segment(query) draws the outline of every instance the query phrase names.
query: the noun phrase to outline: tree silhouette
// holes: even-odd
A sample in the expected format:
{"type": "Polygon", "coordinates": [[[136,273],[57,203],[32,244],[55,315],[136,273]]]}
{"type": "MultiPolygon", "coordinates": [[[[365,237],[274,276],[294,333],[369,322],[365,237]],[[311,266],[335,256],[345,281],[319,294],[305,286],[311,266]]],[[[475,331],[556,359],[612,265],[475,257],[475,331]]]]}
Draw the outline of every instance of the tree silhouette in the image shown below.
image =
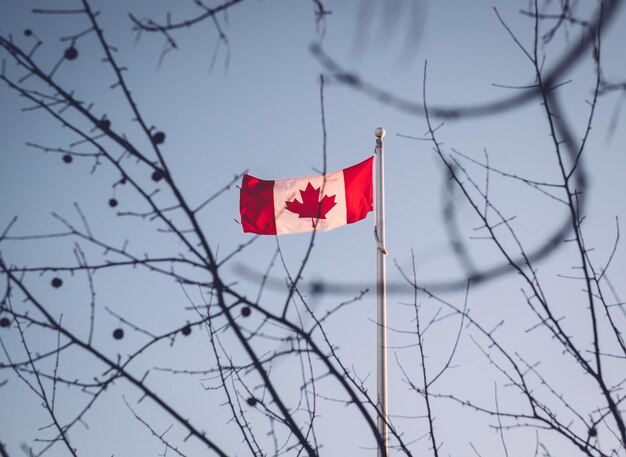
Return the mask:
{"type": "MultiPolygon", "coordinates": [[[[20,96],[24,113],[43,123],[29,130],[32,163],[58,157],[62,167],[81,167],[82,176],[69,183],[53,180],[57,168],[42,173],[51,194],[59,188],[72,211],[51,213],[55,226],[41,218],[25,224],[11,213],[0,235],[0,269],[4,282],[0,307],[0,397],[5,405],[0,420],[17,422],[22,410],[28,413],[19,438],[0,434],[0,454],[53,455],[108,453],[116,455],[333,455],[345,448],[353,455],[386,451],[376,428],[377,412],[370,378],[357,359],[364,349],[342,350],[357,324],[345,311],[367,300],[373,278],[353,282],[338,264],[334,277],[311,282],[307,273],[321,237],[314,231],[301,239],[296,262],[281,238],[273,238],[271,251],[255,249],[271,237],[247,236],[229,242],[213,208],[221,201],[232,203],[245,162],[229,177],[215,171],[198,192],[186,178],[187,156],[168,147],[176,137],[162,121],[188,116],[187,107],[167,103],[148,81],[137,81],[118,27],[129,29],[150,46],[163,39],[163,47],[155,55],[159,71],[176,70],[176,85],[187,87],[186,69],[177,56],[194,52],[185,36],[209,25],[216,44],[208,66],[213,69],[221,56],[227,72],[231,63],[232,41],[227,33],[228,18],[251,3],[233,0],[214,5],[196,0],[161,20],[129,11],[125,24],[95,7],[96,1],[78,0],[66,9],[32,9],[33,17],[65,21],[50,40],[50,29],[25,28],[20,36],[1,31],[3,93],[20,96]],[[100,209],[84,208],[83,201],[100,201],[100,209]]],[[[626,311],[610,268],[622,275],[618,218],[609,243],[588,226],[590,177],[588,156],[601,97],[626,94],[626,84],[605,77],[603,38],[624,12],[619,1],[607,1],[581,6],[574,2],[529,2],[519,13],[525,20],[524,39],[496,9],[493,19],[525,60],[532,82],[497,100],[472,106],[444,106],[431,102],[432,69],[423,65],[420,102],[379,88],[364,75],[347,70],[324,46],[333,25],[332,6],[313,0],[311,26],[318,38],[310,53],[327,75],[316,81],[321,123],[322,174],[327,173],[327,81],[404,116],[414,116],[416,131],[397,135],[397,140],[430,147],[444,177],[443,228],[456,267],[437,282],[419,276],[419,259],[407,244],[409,262],[396,261],[398,280],[388,287],[398,302],[389,329],[398,408],[388,419],[391,455],[555,455],[626,456],[624,375],[626,311]],[[486,149],[479,156],[461,149],[442,121],[493,120],[530,106],[550,141],[542,143],[550,170],[501,168],[486,149]],[[529,249],[524,226],[516,221],[517,202],[536,206],[538,194],[543,217],[562,217],[557,227],[535,215],[528,225],[541,233],[529,249]],[[585,92],[573,89],[564,96],[572,69],[586,67],[585,92]],[[571,94],[588,103],[585,115],[568,121],[571,94]],[[486,297],[503,306],[485,311],[486,297]]],[[[356,23],[364,28],[379,6],[369,1],[356,23]]],[[[401,2],[394,7],[398,20],[415,5],[401,2]]],[[[618,104],[608,129],[615,136],[620,117],[618,104]]],[[[30,193],[11,196],[26,211],[30,193]]],[[[403,224],[412,227],[414,217],[427,215],[405,211],[403,224]]],[[[312,206],[305,192],[292,206],[312,206]]],[[[217,169],[224,157],[212,153],[211,166],[217,169]]],[[[602,197],[607,204],[621,204],[609,195],[602,197]]],[[[306,207],[300,217],[312,217],[306,207]]]]}

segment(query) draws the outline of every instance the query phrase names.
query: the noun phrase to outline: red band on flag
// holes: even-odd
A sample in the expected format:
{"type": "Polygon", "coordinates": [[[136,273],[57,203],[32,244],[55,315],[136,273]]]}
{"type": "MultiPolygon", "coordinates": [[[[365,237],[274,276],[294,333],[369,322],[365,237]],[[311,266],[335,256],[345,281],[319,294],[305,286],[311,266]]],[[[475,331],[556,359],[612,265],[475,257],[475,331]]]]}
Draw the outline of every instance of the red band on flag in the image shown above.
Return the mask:
{"type": "Polygon", "coordinates": [[[261,180],[250,175],[244,175],[240,193],[240,206],[241,222],[244,232],[271,235],[276,235],[276,228],[274,216],[274,208],[273,193],[274,181],[261,180]]]}
{"type": "Polygon", "coordinates": [[[371,157],[366,160],[356,165],[350,167],[343,170],[345,186],[346,202],[346,223],[350,224],[358,221],[366,217],[368,212],[373,211],[373,194],[372,175],[373,161],[374,157],[371,157]]]}

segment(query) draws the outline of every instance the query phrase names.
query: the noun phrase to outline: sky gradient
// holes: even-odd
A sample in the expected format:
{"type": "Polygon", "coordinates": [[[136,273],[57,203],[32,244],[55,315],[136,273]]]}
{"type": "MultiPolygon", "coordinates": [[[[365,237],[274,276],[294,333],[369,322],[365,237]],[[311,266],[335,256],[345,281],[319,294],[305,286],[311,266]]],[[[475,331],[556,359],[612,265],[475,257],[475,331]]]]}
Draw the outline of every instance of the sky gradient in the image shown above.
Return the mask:
{"type": "MultiPolygon", "coordinates": [[[[523,47],[531,50],[535,21],[523,14],[534,2],[394,1],[323,1],[330,14],[317,23],[314,2],[281,0],[243,1],[217,16],[224,40],[211,20],[172,33],[178,48],[167,52],[163,35],[135,32],[129,15],[163,21],[170,10],[173,22],[202,12],[193,2],[143,1],[131,2],[90,1],[138,106],[152,130],[166,133],[161,150],[184,196],[194,208],[225,186],[229,187],[197,214],[202,229],[219,261],[251,240],[238,223],[239,192],[232,178],[246,171],[262,179],[279,179],[339,170],[365,160],[374,151],[376,127],[385,126],[386,223],[389,283],[389,412],[416,456],[429,451],[424,401],[408,380],[421,384],[415,333],[415,299],[425,322],[433,322],[424,340],[429,370],[437,374],[455,349],[452,366],[434,383],[436,431],[444,455],[503,455],[502,439],[492,427],[497,421],[445,398],[449,394],[494,408],[494,397],[505,410],[523,410],[523,403],[482,349],[488,347],[441,302],[422,294],[415,298],[403,275],[440,290],[442,299],[464,308],[487,330],[502,325],[498,341],[531,364],[539,363],[541,373],[583,412],[600,406],[590,381],[546,333],[534,329],[538,319],[528,310],[521,280],[514,272],[464,290],[468,274],[506,263],[489,240],[432,147],[425,118],[380,101],[334,76],[312,47],[317,46],[346,71],[409,102],[421,104],[423,87],[432,106],[464,107],[508,97],[535,81],[533,66],[498,19],[494,7],[523,47]],[[449,218],[453,218],[472,262],[463,264],[451,242],[449,218]]],[[[55,147],[92,155],[94,148],[78,142],[75,134],[2,83],[0,87],[0,234],[17,214],[11,236],[59,233],[65,230],[59,217],[82,229],[81,211],[95,237],[143,256],[175,256],[187,249],[159,221],[137,216],[148,208],[111,165],[76,155],[68,165],[55,147]]],[[[498,171],[543,183],[559,180],[559,169],[545,113],[538,98],[514,109],[484,116],[432,121],[444,152],[457,160],[507,220],[528,252],[533,251],[569,217],[568,208],[556,199],[498,171]],[[486,159],[492,168],[488,182],[482,166],[486,159]]],[[[343,362],[372,394],[375,388],[375,245],[373,213],[360,223],[317,234],[304,274],[304,296],[318,317],[367,290],[359,300],[342,307],[323,326],[343,362]],[[323,283],[331,292],[314,294],[306,285],[323,283]]],[[[94,344],[112,358],[125,357],[146,342],[146,335],[127,323],[137,323],[156,335],[198,319],[196,309],[207,299],[206,290],[180,285],[143,269],[122,268],[94,274],[97,293],[94,344]],[[126,329],[122,340],[111,337],[115,328],[126,329]]],[[[129,368],[138,378],[149,370],[148,383],[231,455],[249,455],[237,428],[227,423],[230,415],[213,373],[180,376],[171,370],[209,370],[215,360],[205,330],[195,326],[188,338],[177,337],[141,354],[129,368]]],[[[616,219],[625,220],[626,133],[621,106],[624,92],[616,91],[600,97],[581,164],[586,174],[584,237],[598,266],[606,264],[617,237],[616,219]]],[[[70,434],[79,455],[160,455],[164,447],[134,415],[133,410],[162,433],[173,421],[125,381],[117,379],[70,434]]],[[[92,33],[76,39],[77,60],[63,60],[53,77],[141,150],[152,150],[121,92],[92,33]]],[[[287,297],[286,277],[298,270],[310,244],[311,234],[259,237],[221,268],[224,282],[235,285],[242,295],[256,298],[263,273],[273,264],[260,304],[278,311],[287,297]],[[278,245],[283,259],[274,257],[278,245]]],[[[0,33],[28,51],[40,40],[34,60],[51,71],[72,41],[63,39],[88,28],[85,15],[33,14],[33,8],[81,8],[78,0],[57,2],[0,0],[0,33]]],[[[46,445],[33,440],[52,435],[41,402],[12,370],[0,369],[0,440],[11,457],[22,455],[22,442],[38,451],[46,445]]],[[[374,455],[372,435],[335,385],[323,378],[319,381],[318,438],[323,456],[374,455]]],[[[583,285],[575,279],[578,258],[567,242],[537,263],[546,295],[584,348],[590,339],[583,285]]],[[[86,338],[89,328],[91,293],[85,273],[27,273],[28,284],[69,327],[86,338]],[[64,287],[51,288],[52,277],[61,277],[64,287]]],[[[91,262],[105,258],[102,247],[72,238],[1,240],[0,253],[5,263],[18,266],[62,266],[76,263],[77,244],[91,262]]],[[[595,78],[591,51],[562,76],[557,94],[563,115],[578,141],[585,133],[595,78]]],[[[602,36],[602,76],[607,82],[624,83],[626,8],[620,8],[602,36]]],[[[580,37],[581,28],[567,23],[539,49],[548,70],[580,37]]],[[[61,356],[61,372],[68,379],[102,376],[105,369],[77,349],[61,356]]],[[[272,376],[291,405],[301,396],[298,363],[288,360],[272,364],[272,376]]],[[[512,428],[504,432],[510,456],[531,456],[535,448],[535,428],[512,428]]],[[[61,416],[67,421],[91,398],[75,387],[60,386],[57,401],[61,416]]],[[[175,200],[140,163],[128,165],[135,177],[165,208],[175,200]]],[[[166,435],[188,455],[212,454],[177,425],[166,435]]],[[[626,251],[618,246],[608,274],[619,295],[626,272],[626,251]]],[[[21,361],[25,354],[15,325],[0,332],[6,351],[21,361]]],[[[56,334],[27,330],[34,352],[56,347],[56,334]]],[[[272,338],[256,342],[259,354],[281,350],[281,328],[272,328],[272,338]]],[[[573,455],[570,443],[546,433],[545,444],[555,455],[573,455]]],[[[221,331],[222,344],[237,362],[246,358],[232,335],[221,331]]],[[[4,73],[15,82],[25,75],[3,48],[4,73]]],[[[271,449],[262,415],[250,407],[250,419],[260,423],[259,438],[271,449]]],[[[597,2],[576,2],[575,17],[590,18],[597,2]]],[[[615,380],[624,374],[623,359],[607,363],[607,376],[615,380]]],[[[121,148],[104,138],[102,142],[114,156],[122,156],[121,148]]],[[[67,455],[60,443],[44,455],[67,455]]],[[[263,322],[253,314],[245,327],[252,329],[263,322]]],[[[507,238],[507,248],[517,255],[515,239],[507,238]]],[[[83,122],[75,112],[67,109],[67,118],[83,122]]],[[[620,306],[619,324],[623,330],[626,315],[620,306]]],[[[27,308],[18,295],[11,305],[27,308]]],[[[53,359],[41,365],[53,370],[53,359]]]]}

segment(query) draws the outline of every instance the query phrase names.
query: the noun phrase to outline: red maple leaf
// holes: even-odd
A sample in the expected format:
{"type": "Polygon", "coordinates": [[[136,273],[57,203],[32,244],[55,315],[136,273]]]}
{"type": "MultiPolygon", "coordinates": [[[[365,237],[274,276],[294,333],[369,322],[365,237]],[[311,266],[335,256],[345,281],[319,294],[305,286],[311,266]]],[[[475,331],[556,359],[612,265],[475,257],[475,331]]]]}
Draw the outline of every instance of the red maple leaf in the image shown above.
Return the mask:
{"type": "Polygon", "coordinates": [[[300,190],[302,202],[295,199],[291,201],[286,201],[286,209],[291,212],[298,214],[299,218],[326,219],[326,214],[337,204],[335,201],[335,195],[330,196],[324,195],[322,199],[319,201],[320,192],[320,188],[314,188],[309,181],[305,190],[300,190]]]}

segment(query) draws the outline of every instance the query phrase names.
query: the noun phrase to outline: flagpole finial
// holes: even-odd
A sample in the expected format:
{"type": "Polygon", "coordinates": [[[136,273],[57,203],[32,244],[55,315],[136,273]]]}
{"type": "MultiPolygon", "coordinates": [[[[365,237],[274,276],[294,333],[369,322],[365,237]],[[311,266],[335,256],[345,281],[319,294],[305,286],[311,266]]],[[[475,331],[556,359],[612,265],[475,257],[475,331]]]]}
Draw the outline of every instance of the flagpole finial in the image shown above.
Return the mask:
{"type": "Polygon", "coordinates": [[[382,127],[378,127],[375,131],[375,135],[376,137],[381,139],[385,136],[386,132],[384,128],[382,127]]]}

